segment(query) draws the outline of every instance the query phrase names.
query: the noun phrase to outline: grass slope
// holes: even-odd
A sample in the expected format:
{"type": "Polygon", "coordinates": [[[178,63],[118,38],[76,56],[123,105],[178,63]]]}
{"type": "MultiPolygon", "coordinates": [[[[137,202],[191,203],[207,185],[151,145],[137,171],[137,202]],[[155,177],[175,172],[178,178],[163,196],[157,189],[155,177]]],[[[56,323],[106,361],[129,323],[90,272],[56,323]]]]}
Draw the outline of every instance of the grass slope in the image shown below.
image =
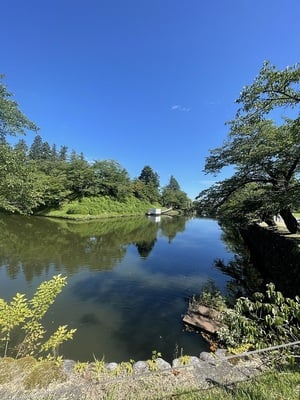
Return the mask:
{"type": "Polygon", "coordinates": [[[40,212],[39,215],[71,219],[91,219],[123,216],[144,215],[151,207],[160,207],[160,204],[152,204],[148,202],[142,201],[132,196],[127,197],[124,201],[118,201],[108,196],[104,196],[100,197],[87,197],[80,200],[75,200],[64,204],[58,209],[51,209],[40,212]]]}

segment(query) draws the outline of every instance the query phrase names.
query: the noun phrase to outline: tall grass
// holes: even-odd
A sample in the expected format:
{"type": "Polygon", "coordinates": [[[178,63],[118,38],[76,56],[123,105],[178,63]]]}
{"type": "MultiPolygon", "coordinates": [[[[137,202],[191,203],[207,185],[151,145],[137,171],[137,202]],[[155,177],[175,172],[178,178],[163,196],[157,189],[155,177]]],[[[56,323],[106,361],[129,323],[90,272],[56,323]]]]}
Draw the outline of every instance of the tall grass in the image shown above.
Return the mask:
{"type": "Polygon", "coordinates": [[[152,204],[138,199],[133,196],[129,196],[123,201],[118,201],[108,196],[104,196],[100,197],[87,197],[80,200],[71,201],[62,205],[59,209],[54,209],[41,212],[40,215],[52,217],[58,217],[72,219],[90,219],[104,217],[139,215],[145,214],[150,208],[160,206],[157,204],[152,204]]]}

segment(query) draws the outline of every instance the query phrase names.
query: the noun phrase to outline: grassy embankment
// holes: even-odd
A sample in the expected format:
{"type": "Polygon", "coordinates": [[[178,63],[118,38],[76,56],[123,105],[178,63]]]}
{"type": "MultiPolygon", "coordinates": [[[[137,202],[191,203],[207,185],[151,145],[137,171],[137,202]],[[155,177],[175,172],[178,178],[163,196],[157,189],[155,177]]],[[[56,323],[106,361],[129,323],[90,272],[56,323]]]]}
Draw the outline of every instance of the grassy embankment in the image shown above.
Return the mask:
{"type": "Polygon", "coordinates": [[[144,215],[149,209],[154,207],[161,208],[160,204],[152,204],[148,202],[140,200],[132,196],[127,198],[121,202],[107,196],[101,197],[87,197],[80,200],[75,200],[64,204],[58,209],[49,209],[38,213],[38,215],[76,220],[81,220],[125,216],[144,215]]]}
{"type": "Polygon", "coordinates": [[[244,382],[228,384],[214,384],[208,389],[203,389],[189,384],[189,380],[181,381],[174,378],[171,385],[164,373],[149,375],[142,378],[116,380],[113,376],[111,384],[106,378],[103,383],[98,379],[85,381],[78,373],[71,381],[55,363],[50,361],[37,361],[30,357],[17,360],[6,358],[0,358],[0,390],[5,399],[17,398],[16,396],[25,394],[26,398],[44,400],[56,400],[61,392],[63,399],[86,400],[142,400],[149,399],[208,400],[268,400],[272,399],[289,400],[299,400],[300,386],[300,373],[295,366],[276,368],[244,382]]]}
{"type": "Polygon", "coordinates": [[[289,370],[278,371],[274,370],[266,373],[249,381],[223,387],[215,388],[203,391],[193,391],[180,394],[180,390],[173,398],[183,400],[220,400],[268,400],[272,399],[283,400],[298,400],[300,397],[300,372],[296,370],[295,371],[289,370]]]}

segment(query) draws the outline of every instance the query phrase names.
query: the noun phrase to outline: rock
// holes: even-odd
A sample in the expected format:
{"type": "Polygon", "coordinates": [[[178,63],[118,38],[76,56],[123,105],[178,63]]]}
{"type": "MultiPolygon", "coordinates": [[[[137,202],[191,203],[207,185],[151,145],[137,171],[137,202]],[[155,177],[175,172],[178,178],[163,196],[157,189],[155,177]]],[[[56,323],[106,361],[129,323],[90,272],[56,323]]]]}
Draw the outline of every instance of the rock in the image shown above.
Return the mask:
{"type": "Polygon", "coordinates": [[[217,360],[213,353],[203,352],[201,353],[200,354],[200,360],[204,361],[210,364],[215,365],[217,360]]]}
{"type": "Polygon", "coordinates": [[[182,365],[179,358],[175,358],[177,359],[173,359],[172,363],[172,367],[175,368],[176,368],[182,365]]]}
{"type": "Polygon", "coordinates": [[[63,367],[62,365],[63,371],[63,372],[67,374],[72,374],[70,373],[74,372],[75,361],[73,360],[71,360],[67,359],[63,361],[63,367]]]}
{"type": "Polygon", "coordinates": [[[111,363],[106,364],[106,367],[108,371],[112,371],[116,369],[118,367],[118,363],[114,362],[109,362],[111,363]]]}
{"type": "Polygon", "coordinates": [[[225,349],[217,349],[214,354],[219,358],[221,359],[225,359],[226,357],[227,350],[225,349]]]}
{"type": "Polygon", "coordinates": [[[134,373],[141,373],[148,372],[149,370],[149,365],[145,362],[147,361],[138,361],[133,364],[133,369],[134,373]]]}
{"type": "Polygon", "coordinates": [[[158,369],[161,370],[169,369],[171,368],[171,364],[166,361],[165,360],[161,358],[157,358],[156,361],[158,369]]]}
{"type": "Polygon", "coordinates": [[[201,361],[198,357],[194,356],[191,356],[190,359],[190,364],[194,366],[200,366],[201,362],[201,361]]]}

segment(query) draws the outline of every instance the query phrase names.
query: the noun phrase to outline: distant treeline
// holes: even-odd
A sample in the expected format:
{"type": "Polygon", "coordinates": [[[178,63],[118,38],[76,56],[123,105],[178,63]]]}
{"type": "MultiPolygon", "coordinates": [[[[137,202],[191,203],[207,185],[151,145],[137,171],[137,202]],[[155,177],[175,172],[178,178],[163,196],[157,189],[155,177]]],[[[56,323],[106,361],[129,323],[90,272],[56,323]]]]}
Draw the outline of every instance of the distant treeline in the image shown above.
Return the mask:
{"type": "Polygon", "coordinates": [[[170,207],[177,209],[188,208],[191,202],[185,193],[181,189],[176,179],[172,175],[167,186],[161,187],[158,174],[148,165],[143,167],[139,177],[131,179],[128,172],[115,160],[103,160],[88,162],[82,153],[78,154],[74,151],[68,152],[67,146],[62,146],[58,149],[56,144],[50,145],[47,141],[43,141],[41,135],[36,135],[30,148],[24,139],[20,139],[15,145],[11,145],[3,137],[0,148],[0,210],[17,213],[26,214],[39,212],[45,209],[55,209],[69,201],[80,200],[87,197],[96,197],[107,196],[118,201],[124,201],[129,197],[134,197],[144,202],[170,207]]]}

